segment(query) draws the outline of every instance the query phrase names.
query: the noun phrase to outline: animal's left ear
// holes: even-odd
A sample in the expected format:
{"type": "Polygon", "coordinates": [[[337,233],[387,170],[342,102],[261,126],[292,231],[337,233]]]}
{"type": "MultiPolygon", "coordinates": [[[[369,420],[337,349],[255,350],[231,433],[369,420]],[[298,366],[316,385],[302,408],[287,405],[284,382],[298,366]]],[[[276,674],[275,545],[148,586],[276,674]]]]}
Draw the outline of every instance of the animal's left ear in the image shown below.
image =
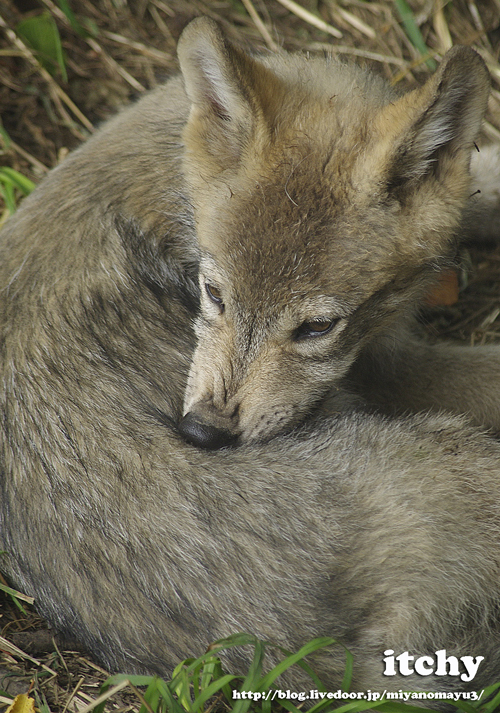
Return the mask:
{"type": "Polygon", "coordinates": [[[468,179],[468,167],[473,143],[479,132],[486,108],[490,86],[490,78],[484,62],[473,49],[457,45],[447,53],[437,71],[422,87],[409,93],[383,109],[377,119],[377,127],[385,147],[382,153],[385,154],[385,176],[387,191],[403,203],[430,177],[453,192],[466,190],[468,179]]]}

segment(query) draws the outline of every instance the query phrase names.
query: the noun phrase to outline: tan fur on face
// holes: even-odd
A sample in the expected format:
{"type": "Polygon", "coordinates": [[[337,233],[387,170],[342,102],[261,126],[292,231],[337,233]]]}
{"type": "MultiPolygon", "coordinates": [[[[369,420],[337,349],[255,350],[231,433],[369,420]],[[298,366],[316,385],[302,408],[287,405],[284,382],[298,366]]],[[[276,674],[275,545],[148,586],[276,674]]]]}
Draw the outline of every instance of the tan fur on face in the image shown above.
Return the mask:
{"type": "Polygon", "coordinates": [[[215,28],[202,22],[186,32],[178,52],[192,109],[184,134],[186,145],[185,168],[192,192],[199,244],[208,259],[201,266],[202,313],[197,324],[198,343],[189,376],[183,410],[238,436],[243,441],[266,439],[298,422],[345,374],[364,345],[422,293],[436,269],[453,252],[453,233],[459,222],[469,187],[468,165],[471,145],[480,125],[490,84],[479,56],[463,48],[452,51],[427,85],[399,99],[377,79],[349,65],[284,55],[255,60],[229,45],[215,28]],[[299,340],[295,337],[302,324],[319,319],[339,320],[329,335],[299,340]],[[205,282],[213,282],[221,294],[225,310],[219,315],[206,295],[205,282]]]}

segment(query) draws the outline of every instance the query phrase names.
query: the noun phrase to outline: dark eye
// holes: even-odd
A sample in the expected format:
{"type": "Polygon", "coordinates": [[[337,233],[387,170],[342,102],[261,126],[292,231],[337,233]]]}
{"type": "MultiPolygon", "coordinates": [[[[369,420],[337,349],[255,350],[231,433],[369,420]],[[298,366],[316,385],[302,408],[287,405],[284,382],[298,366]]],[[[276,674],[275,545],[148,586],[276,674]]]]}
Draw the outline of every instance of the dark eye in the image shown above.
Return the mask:
{"type": "Polygon", "coordinates": [[[205,289],[207,294],[211,301],[218,305],[222,313],[224,305],[221,291],[216,287],[205,282],[205,289]]]}
{"type": "Polygon", "coordinates": [[[295,333],[295,338],[298,339],[312,338],[327,335],[338,321],[337,319],[315,319],[317,320],[305,321],[299,326],[295,333]]]}

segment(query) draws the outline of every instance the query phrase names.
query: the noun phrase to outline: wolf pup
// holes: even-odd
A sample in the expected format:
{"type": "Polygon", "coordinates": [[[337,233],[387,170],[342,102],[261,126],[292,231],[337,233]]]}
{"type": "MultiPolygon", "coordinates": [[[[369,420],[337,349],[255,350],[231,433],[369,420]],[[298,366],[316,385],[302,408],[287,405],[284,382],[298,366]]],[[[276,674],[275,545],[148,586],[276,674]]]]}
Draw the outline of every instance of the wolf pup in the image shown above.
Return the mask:
{"type": "Polygon", "coordinates": [[[402,351],[388,359],[385,343],[377,377],[372,371],[377,335],[415,305],[455,248],[453,238],[471,191],[469,173],[470,154],[488,98],[489,80],[479,56],[463,46],[449,52],[435,76],[422,88],[398,98],[379,80],[353,67],[342,67],[324,60],[275,55],[264,59],[251,58],[229,45],[213,27],[201,34],[197,22],[192,24],[179,44],[179,56],[192,109],[184,132],[186,147],[185,165],[201,252],[200,267],[201,311],[196,323],[197,344],[189,374],[181,432],[194,443],[208,447],[267,439],[297,424],[325,394],[340,382],[368,343],[370,352],[355,369],[363,381],[363,394],[386,388],[390,403],[423,409],[433,406],[468,411],[477,421],[500,426],[499,393],[484,402],[483,368],[471,379],[471,359],[482,361],[485,355],[419,349],[396,337],[402,351]]]}
{"type": "MultiPolygon", "coordinates": [[[[252,58],[230,45],[213,22],[199,18],[187,28],[178,47],[182,73],[114,118],[50,174],[8,222],[0,235],[0,542],[3,569],[59,631],[77,637],[112,670],[168,674],[180,659],[201,654],[210,642],[242,629],[294,650],[316,635],[333,635],[354,654],[353,691],[477,689],[500,678],[500,444],[470,422],[498,427],[499,350],[418,347],[406,374],[404,318],[450,256],[470,191],[469,158],[488,96],[488,77],[482,60],[470,49],[454,48],[425,87],[398,99],[379,79],[341,63],[285,55],[252,58]],[[390,652],[422,663],[444,651],[449,660],[480,662],[472,675],[450,671],[443,679],[413,671],[383,675],[390,652]],[[417,386],[425,377],[426,393],[420,397],[417,386]]],[[[339,690],[345,663],[341,647],[318,652],[311,663],[331,690],[339,690]]],[[[300,668],[284,675],[287,687],[299,691],[312,688],[306,673],[300,668]]],[[[227,663],[237,672],[249,661],[249,651],[230,649],[227,663]]]]}

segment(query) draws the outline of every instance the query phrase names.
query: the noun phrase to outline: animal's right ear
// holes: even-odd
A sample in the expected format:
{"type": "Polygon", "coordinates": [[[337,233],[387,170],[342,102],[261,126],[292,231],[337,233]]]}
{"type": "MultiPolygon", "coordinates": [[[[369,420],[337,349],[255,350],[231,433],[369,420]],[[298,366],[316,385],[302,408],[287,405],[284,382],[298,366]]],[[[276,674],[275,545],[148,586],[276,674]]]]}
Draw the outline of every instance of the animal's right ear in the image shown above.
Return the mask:
{"type": "Polygon", "coordinates": [[[271,73],[241,50],[231,44],[225,37],[216,23],[207,17],[198,17],[184,29],[178,44],[178,55],[186,92],[192,103],[192,108],[185,134],[187,148],[205,155],[216,164],[213,168],[215,172],[223,170],[238,160],[256,125],[263,116],[263,109],[259,94],[259,85],[263,85],[271,73]]]}

